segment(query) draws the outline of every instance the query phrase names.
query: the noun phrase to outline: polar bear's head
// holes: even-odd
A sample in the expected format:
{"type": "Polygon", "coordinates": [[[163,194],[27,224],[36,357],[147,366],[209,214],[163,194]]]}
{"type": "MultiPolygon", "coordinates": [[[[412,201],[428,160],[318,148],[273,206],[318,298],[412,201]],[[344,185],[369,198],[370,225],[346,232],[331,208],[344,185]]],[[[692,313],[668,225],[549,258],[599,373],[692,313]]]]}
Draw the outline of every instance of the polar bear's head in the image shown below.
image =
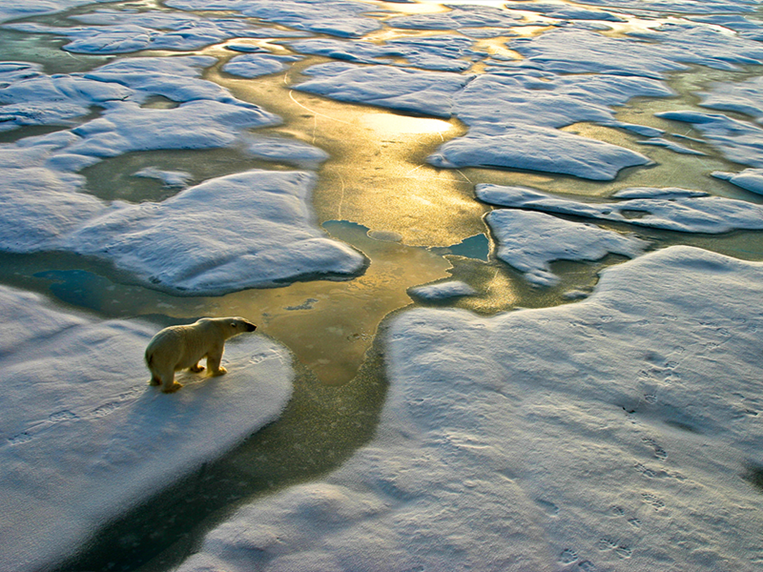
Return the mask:
{"type": "Polygon", "coordinates": [[[235,317],[231,318],[223,318],[225,325],[231,330],[231,335],[235,335],[239,333],[251,332],[256,330],[256,325],[243,318],[239,317],[235,317]]]}

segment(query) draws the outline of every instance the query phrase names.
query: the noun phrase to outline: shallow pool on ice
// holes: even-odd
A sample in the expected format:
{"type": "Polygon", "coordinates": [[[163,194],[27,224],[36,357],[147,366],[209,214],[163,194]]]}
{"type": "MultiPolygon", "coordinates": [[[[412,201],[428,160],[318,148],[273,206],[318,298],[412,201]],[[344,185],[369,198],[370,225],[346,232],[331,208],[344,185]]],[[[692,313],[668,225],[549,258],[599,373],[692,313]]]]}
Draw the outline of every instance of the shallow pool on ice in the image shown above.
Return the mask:
{"type": "Polygon", "coordinates": [[[688,247],[673,247],[606,270],[593,296],[581,303],[546,309],[516,311],[485,319],[459,310],[416,309],[396,317],[387,332],[390,388],[375,439],[337,471],[320,481],[298,486],[238,510],[227,522],[208,533],[201,550],[179,567],[182,572],[209,570],[411,570],[658,570],[757,570],[758,564],[763,495],[744,478],[749,466],[760,466],[763,434],[758,418],[763,406],[759,393],[762,313],[754,309],[763,292],[763,267],[688,247]]]}
{"type": "Polygon", "coordinates": [[[169,396],[146,384],[150,375],[143,365],[143,350],[159,327],[137,320],[100,320],[81,313],[61,310],[37,295],[0,286],[0,365],[3,371],[3,399],[0,408],[0,545],[0,569],[24,571],[44,570],[82,544],[100,526],[223,453],[280,415],[291,394],[293,374],[288,350],[260,335],[243,336],[227,342],[223,362],[229,374],[212,379],[188,373],[177,374],[186,387],[169,396]]]}

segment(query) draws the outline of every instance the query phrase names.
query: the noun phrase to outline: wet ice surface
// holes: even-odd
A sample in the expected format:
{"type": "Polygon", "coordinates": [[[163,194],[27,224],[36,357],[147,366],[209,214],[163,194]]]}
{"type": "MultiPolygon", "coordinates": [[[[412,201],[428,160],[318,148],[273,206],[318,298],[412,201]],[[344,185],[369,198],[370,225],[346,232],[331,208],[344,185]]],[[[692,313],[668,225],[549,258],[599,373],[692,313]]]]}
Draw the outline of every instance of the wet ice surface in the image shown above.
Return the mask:
{"type": "MultiPolygon", "coordinates": [[[[94,7],[60,19],[7,21],[82,7],[86,2],[48,0],[1,8],[2,33],[59,42],[72,59],[113,54],[111,62],[76,73],[54,73],[40,62],[0,62],[0,202],[0,250],[21,254],[64,252],[114,264],[128,281],[183,296],[213,295],[318,278],[353,278],[369,263],[363,254],[320,230],[311,205],[315,185],[329,176],[342,189],[365,185],[363,176],[342,178],[341,158],[313,144],[331,116],[310,109],[320,98],[457,121],[468,131],[418,153],[408,172],[456,169],[480,200],[496,208],[459,244],[429,248],[426,255],[464,257],[495,272],[510,265],[540,293],[565,281],[555,262],[636,258],[607,271],[593,296],[577,304],[484,317],[442,308],[402,312],[391,320],[385,339],[390,389],[376,437],[338,470],[246,505],[214,530],[181,569],[279,570],[434,569],[511,570],[752,570],[759,565],[760,494],[746,479],[760,481],[759,372],[761,268],[697,249],[674,248],[640,256],[660,244],[632,234],[653,229],[683,234],[673,240],[763,229],[763,211],[744,191],[761,193],[761,82],[754,74],[763,61],[756,1],[590,0],[572,3],[512,2],[503,7],[457,6],[431,11],[414,3],[400,16],[387,4],[334,0],[174,0],[94,7]],[[198,179],[188,171],[158,161],[128,173],[174,192],[168,199],[135,203],[99,199],[88,192],[88,168],[135,154],[220,149],[258,164],[198,179]],[[708,160],[707,189],[735,185],[737,200],[715,196],[705,190],[629,185],[668,153],[708,160]],[[637,107],[634,100],[664,100],[666,112],[621,122],[618,112],[637,107]],[[671,79],[710,68],[722,81],[703,81],[689,97],[671,79]],[[576,195],[575,179],[611,182],[605,200],[576,195]],[[291,98],[312,124],[276,115],[280,98],[291,98]],[[539,189],[497,183],[516,172],[528,174],[539,189]],[[539,188],[557,179],[571,182],[563,197],[539,188]],[[691,128],[701,151],[673,140],[691,128]],[[285,86],[266,97],[248,86],[285,86]],[[668,11],[692,18],[665,19],[668,11]]],[[[168,398],[145,386],[141,352],[156,327],[133,319],[114,321],[53,307],[40,297],[3,287],[3,386],[9,395],[2,418],[4,513],[0,526],[6,568],[38,569],[76,548],[94,528],[205,461],[216,457],[278,415],[289,396],[292,374],[286,348],[258,336],[230,343],[227,377],[196,383],[168,398]]],[[[407,290],[414,301],[439,307],[486,295],[495,283],[479,286],[433,272],[436,281],[407,290]]],[[[304,295],[272,306],[291,314],[321,313],[328,298],[300,289],[304,295]]],[[[365,241],[387,241],[404,251],[401,234],[348,221],[368,230],[365,241]]],[[[374,335],[375,323],[330,332],[337,340],[374,335]]],[[[363,168],[384,166],[387,141],[379,136],[377,158],[363,168]]],[[[389,267],[378,280],[400,283],[398,269],[389,267]]],[[[567,300],[588,298],[590,288],[570,289],[567,300]]]]}
{"type": "Polygon", "coordinates": [[[395,318],[388,333],[390,387],[376,438],[328,478],[293,488],[243,508],[207,536],[201,552],[189,558],[179,570],[306,570],[409,569],[548,570],[755,570],[762,496],[743,476],[747,463],[760,463],[759,348],[763,323],[761,313],[751,308],[763,293],[763,270],[759,264],[744,263],[697,249],[674,247],[607,270],[594,295],[584,302],[551,309],[519,311],[485,319],[463,311],[417,309],[395,318]]]}
{"type": "Polygon", "coordinates": [[[177,394],[167,395],[147,385],[149,373],[142,365],[144,348],[159,327],[137,320],[103,320],[53,307],[41,297],[2,286],[0,341],[4,396],[0,418],[0,495],[2,502],[0,568],[7,570],[47,570],[59,559],[86,541],[96,527],[148,498],[184,474],[213,459],[277,417],[289,399],[293,375],[290,356],[285,348],[257,334],[228,341],[223,361],[229,372],[223,377],[206,378],[199,374],[179,373],[177,379],[186,386],[177,394]]]}

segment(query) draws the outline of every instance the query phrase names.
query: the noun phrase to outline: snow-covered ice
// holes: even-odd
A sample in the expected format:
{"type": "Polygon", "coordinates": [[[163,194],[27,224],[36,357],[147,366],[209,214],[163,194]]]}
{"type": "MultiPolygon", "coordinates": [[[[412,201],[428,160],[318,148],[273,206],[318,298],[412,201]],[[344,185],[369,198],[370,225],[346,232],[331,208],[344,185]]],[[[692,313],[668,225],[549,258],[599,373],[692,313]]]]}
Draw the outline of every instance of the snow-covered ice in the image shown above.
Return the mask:
{"type": "Polygon", "coordinates": [[[319,38],[289,42],[290,46],[301,53],[327,56],[342,61],[349,61],[358,63],[389,64],[393,62],[392,58],[404,57],[411,66],[427,70],[448,71],[464,71],[470,68],[473,61],[483,57],[471,50],[473,40],[461,36],[451,35],[447,36],[410,37],[391,39],[385,44],[381,45],[366,41],[343,41],[331,39],[319,38]]]}
{"type": "Polygon", "coordinates": [[[329,97],[336,100],[377,106],[392,109],[448,118],[452,115],[453,97],[472,78],[461,74],[446,72],[418,71],[378,65],[366,67],[340,62],[311,66],[303,72],[312,78],[294,87],[299,90],[329,97]]]}
{"type": "Polygon", "coordinates": [[[559,260],[598,260],[611,253],[633,258],[643,253],[648,244],[640,239],[623,235],[591,224],[573,222],[540,212],[500,209],[488,213],[486,220],[498,242],[497,257],[521,272],[527,280],[536,285],[547,286],[558,283],[559,277],[552,273],[549,264],[559,260]]]}
{"type": "Polygon", "coordinates": [[[499,135],[472,130],[468,135],[445,143],[427,160],[433,165],[439,167],[455,167],[476,166],[534,170],[571,175],[592,180],[613,180],[623,168],[650,164],[650,159],[643,155],[625,148],[550,128],[522,125],[515,128],[506,128],[499,135]]]}
{"type": "Polygon", "coordinates": [[[664,119],[691,124],[706,137],[707,142],[719,150],[728,160],[758,168],[763,168],[763,128],[751,122],[732,118],[722,114],[711,114],[688,110],[684,110],[659,112],[654,115],[664,119]]]}
{"type": "Polygon", "coordinates": [[[456,280],[450,280],[450,281],[421,286],[416,287],[409,289],[408,293],[415,298],[431,302],[448,300],[461,297],[478,294],[476,290],[462,281],[456,280]]]}
{"type": "Polygon", "coordinates": [[[308,203],[316,177],[309,172],[282,172],[254,170],[209,180],[160,203],[142,203],[138,205],[112,205],[108,211],[71,232],[62,242],[63,249],[110,260],[145,283],[181,294],[219,294],[255,287],[271,286],[299,279],[314,277],[348,277],[362,272],[366,264],[365,256],[345,244],[329,238],[317,227],[308,203]]]}
{"type": "Polygon", "coordinates": [[[600,570],[730,570],[750,572],[758,568],[763,495],[745,477],[751,467],[761,467],[760,351],[763,314],[755,309],[763,293],[763,267],[688,247],[672,247],[606,270],[592,298],[556,308],[518,311],[485,318],[460,310],[416,309],[394,318],[387,334],[390,387],[375,439],[329,477],[292,488],[242,508],[207,535],[201,550],[180,567],[181,572],[266,570],[271,571],[409,570],[413,569],[505,571],[600,570]]]}
{"type": "Polygon", "coordinates": [[[150,375],[143,363],[143,351],[158,327],[138,320],[104,320],[54,307],[41,296],[2,286],[0,290],[0,360],[3,394],[0,419],[0,545],[0,569],[23,572],[48,569],[62,556],[81,546],[96,528],[210,460],[214,459],[278,416],[290,397],[293,377],[288,350],[260,335],[243,336],[227,342],[224,362],[229,374],[216,378],[179,373],[184,389],[169,396],[146,384],[150,375]]]}
{"type": "MultiPolygon", "coordinates": [[[[135,151],[233,147],[250,156],[314,168],[328,157],[322,150],[301,141],[250,134],[244,129],[278,124],[281,119],[255,105],[237,99],[221,86],[199,78],[202,70],[215,62],[216,58],[191,56],[172,58],[135,58],[113,62],[82,75],[47,75],[36,65],[8,64],[0,70],[8,84],[1,96],[7,118],[5,124],[16,128],[28,124],[59,124],[88,113],[91,106],[102,106],[101,116],[74,127],[0,146],[4,184],[0,190],[8,217],[0,221],[0,249],[18,253],[63,250],[105,258],[151,286],[187,294],[217,294],[258,286],[270,286],[313,276],[346,277],[362,272],[367,261],[359,252],[329,238],[318,228],[309,204],[315,176],[304,172],[270,172],[254,170],[208,181],[161,203],[129,204],[103,201],[84,192],[85,178],[76,172],[101,160],[135,151]],[[158,94],[177,103],[169,108],[144,107],[143,103],[158,94]],[[129,240],[121,235],[129,229],[129,240]]],[[[142,172],[183,187],[183,176],[149,169],[142,172]]]]}
{"type": "Polygon", "coordinates": [[[710,174],[719,179],[725,180],[739,187],[757,194],[763,194],[763,169],[754,169],[746,169],[738,173],[716,171],[710,174]]]}
{"type": "Polygon", "coordinates": [[[313,78],[298,85],[297,89],[339,100],[366,104],[442,117],[455,116],[471,127],[468,135],[444,143],[427,161],[438,167],[484,166],[534,170],[568,174],[595,180],[612,180],[622,168],[650,164],[650,158],[629,149],[555,129],[575,122],[590,121],[608,125],[617,125],[611,107],[620,106],[635,96],[665,97],[675,94],[667,86],[652,78],[607,76],[562,77],[530,71],[519,71],[508,75],[488,74],[473,76],[452,73],[401,69],[385,65],[363,66],[340,62],[312,66],[304,72],[313,78]]]}
{"type": "MultiPolygon", "coordinates": [[[[269,28],[264,35],[262,29],[253,27],[245,20],[238,18],[204,18],[182,12],[162,12],[156,11],[142,12],[127,10],[103,10],[73,17],[87,25],[62,27],[29,22],[5,24],[7,28],[29,33],[57,35],[71,40],[62,47],[69,52],[81,54],[123,54],[146,50],[164,50],[185,51],[196,50],[234,38],[251,38],[280,36],[279,32],[269,28]]],[[[287,36],[294,35],[287,32],[281,35],[287,36]]]]}
{"type": "Polygon", "coordinates": [[[558,2],[525,2],[511,1],[504,4],[508,9],[525,10],[539,13],[550,18],[566,20],[597,20],[615,22],[625,22],[626,19],[614,13],[601,10],[594,10],[558,2]]]}
{"type": "Polygon", "coordinates": [[[523,187],[512,187],[489,184],[478,184],[475,192],[479,199],[493,205],[583,217],[600,220],[619,222],[639,226],[683,232],[717,234],[738,230],[763,230],[763,206],[749,202],[721,197],[709,196],[689,190],[668,188],[664,189],[643,188],[626,190],[614,198],[624,198],[616,202],[584,202],[558,197],[523,187]]]}
{"type": "Polygon", "coordinates": [[[754,12],[757,5],[757,0],[704,0],[700,2],[693,0],[649,0],[645,2],[641,0],[576,0],[576,3],[616,8],[630,11],[643,12],[647,14],[656,14],[660,12],[691,14],[745,13],[754,12]]]}
{"type": "Polygon", "coordinates": [[[147,167],[134,173],[134,176],[139,177],[156,179],[160,181],[167,187],[186,187],[188,182],[193,177],[190,173],[182,171],[173,171],[163,170],[152,167],[147,167]]]}
{"type": "Polygon", "coordinates": [[[168,0],[165,6],[186,10],[219,10],[240,12],[244,16],[285,25],[295,29],[344,37],[358,37],[381,28],[381,22],[365,14],[380,9],[371,3],[357,2],[350,0],[279,0],[275,2],[268,0],[168,0]]]}
{"type": "Polygon", "coordinates": [[[763,117],[763,77],[755,77],[746,81],[737,83],[713,83],[709,91],[699,93],[702,99],[700,106],[721,111],[730,111],[747,114],[757,119],[763,117]]]}
{"type": "Polygon", "coordinates": [[[249,78],[253,78],[282,71],[288,68],[288,63],[301,59],[294,56],[286,56],[255,54],[246,54],[232,58],[222,68],[224,72],[241,77],[249,78]]]}
{"type": "Polygon", "coordinates": [[[395,28],[419,30],[456,30],[486,28],[492,28],[507,29],[513,26],[521,24],[522,16],[489,6],[471,5],[467,7],[452,6],[450,11],[437,13],[399,16],[387,19],[384,23],[395,28]]]}

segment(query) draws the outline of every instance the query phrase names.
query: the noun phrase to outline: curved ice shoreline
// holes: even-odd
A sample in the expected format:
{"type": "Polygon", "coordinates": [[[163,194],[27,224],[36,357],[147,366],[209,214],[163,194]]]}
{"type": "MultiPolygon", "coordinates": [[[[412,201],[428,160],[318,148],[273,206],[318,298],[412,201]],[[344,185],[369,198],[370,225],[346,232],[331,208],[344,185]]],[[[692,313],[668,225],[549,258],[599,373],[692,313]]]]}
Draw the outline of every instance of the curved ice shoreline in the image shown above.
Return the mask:
{"type": "Polygon", "coordinates": [[[583,302],[549,309],[516,311],[485,319],[460,310],[416,309],[394,318],[387,334],[390,387],[375,440],[325,480],[298,486],[243,508],[207,536],[201,551],[179,567],[182,572],[210,570],[366,570],[558,570],[561,563],[585,570],[735,570],[754,571],[763,496],[743,477],[749,463],[762,466],[763,430],[757,421],[763,315],[754,309],[763,294],[763,267],[688,247],[672,247],[605,270],[593,296],[583,302]]]}
{"type": "Polygon", "coordinates": [[[139,320],[99,320],[84,314],[61,311],[40,296],[0,286],[0,366],[3,371],[3,399],[0,405],[0,496],[4,515],[0,522],[0,569],[23,571],[45,570],[81,545],[100,526],[212,459],[216,458],[280,415],[292,392],[291,357],[286,349],[260,335],[243,336],[227,343],[224,362],[229,374],[215,379],[180,372],[177,377],[186,386],[177,394],[167,395],[147,385],[149,374],[143,363],[144,348],[158,328],[139,320]]]}

